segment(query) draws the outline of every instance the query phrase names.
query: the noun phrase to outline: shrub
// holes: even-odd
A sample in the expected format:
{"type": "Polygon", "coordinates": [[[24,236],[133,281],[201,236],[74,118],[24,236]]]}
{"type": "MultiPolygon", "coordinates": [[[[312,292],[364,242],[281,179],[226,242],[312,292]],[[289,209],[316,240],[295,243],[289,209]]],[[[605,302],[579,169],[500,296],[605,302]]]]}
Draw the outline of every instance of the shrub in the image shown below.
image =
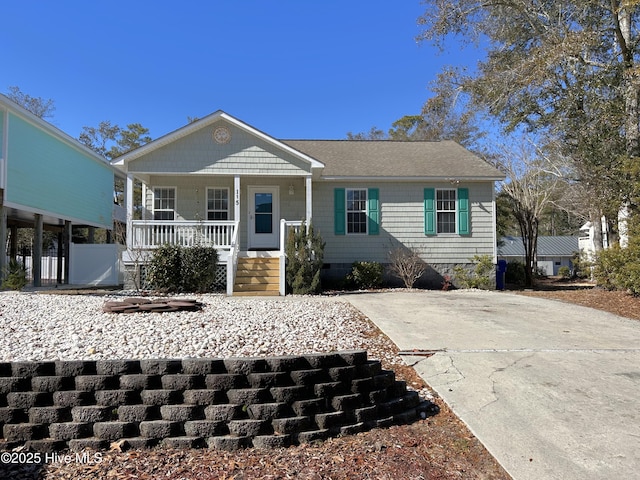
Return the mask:
{"type": "Polygon", "coordinates": [[[558,270],[558,275],[565,279],[569,279],[571,276],[571,271],[569,267],[567,266],[560,266],[558,270]]]}
{"type": "Polygon", "coordinates": [[[348,277],[349,282],[353,283],[356,288],[364,289],[375,288],[379,287],[382,283],[383,277],[383,268],[381,264],[377,262],[357,261],[352,264],[352,271],[348,277]]]}
{"type": "Polygon", "coordinates": [[[2,283],[2,288],[14,290],[21,290],[28,284],[26,268],[24,266],[19,260],[11,259],[5,271],[5,278],[2,283]]]}
{"type": "Polygon", "coordinates": [[[202,246],[184,247],[177,245],[166,244],[154,250],[152,258],[147,269],[147,279],[151,286],[159,290],[170,292],[179,292],[184,291],[202,293],[210,290],[214,282],[218,256],[215,248],[202,246]]]}
{"type": "Polygon", "coordinates": [[[211,290],[215,281],[216,269],[218,261],[218,253],[214,248],[197,245],[190,247],[184,248],[182,254],[182,289],[186,291],[200,293],[206,292],[211,290]]]}
{"type": "Polygon", "coordinates": [[[389,268],[392,274],[401,280],[406,288],[413,288],[415,283],[425,272],[427,265],[418,254],[416,251],[405,246],[400,246],[391,250],[388,255],[390,264],[389,268]]]}
{"type": "Polygon", "coordinates": [[[625,290],[634,295],[640,295],[640,225],[637,220],[632,219],[629,226],[630,233],[628,246],[625,248],[616,245],[606,250],[599,251],[596,255],[593,270],[593,276],[599,286],[609,289],[625,290]]]}
{"type": "Polygon", "coordinates": [[[320,293],[321,289],[321,282],[320,275],[323,263],[323,254],[325,245],[320,235],[315,232],[311,224],[307,229],[304,221],[298,230],[290,228],[285,249],[287,258],[286,271],[286,280],[291,291],[295,294],[313,294],[320,293]]]}
{"type": "Polygon", "coordinates": [[[494,275],[495,269],[493,262],[492,257],[488,255],[475,255],[470,261],[475,265],[472,271],[468,271],[465,267],[459,265],[454,268],[454,272],[459,283],[464,288],[475,288],[487,290],[494,288],[495,284],[494,275]]]}

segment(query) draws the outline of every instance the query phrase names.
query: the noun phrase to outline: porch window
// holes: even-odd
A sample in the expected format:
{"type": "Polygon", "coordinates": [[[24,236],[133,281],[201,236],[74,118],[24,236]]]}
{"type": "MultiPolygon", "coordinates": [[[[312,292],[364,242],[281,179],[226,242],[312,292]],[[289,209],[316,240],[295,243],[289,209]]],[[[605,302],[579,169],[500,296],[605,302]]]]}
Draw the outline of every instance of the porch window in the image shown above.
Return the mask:
{"type": "Polygon", "coordinates": [[[172,187],[162,187],[160,188],[153,188],[153,194],[154,198],[153,203],[153,216],[154,220],[175,220],[176,189],[172,187]]]}
{"type": "Polygon", "coordinates": [[[346,194],[347,232],[348,234],[367,234],[367,189],[347,189],[346,194]]]}
{"type": "Polygon", "coordinates": [[[229,219],[229,188],[207,188],[207,220],[221,220],[225,221],[229,219]]]}
{"type": "Polygon", "coordinates": [[[436,192],[436,204],[437,226],[437,233],[456,233],[456,189],[438,189],[436,192]]]}

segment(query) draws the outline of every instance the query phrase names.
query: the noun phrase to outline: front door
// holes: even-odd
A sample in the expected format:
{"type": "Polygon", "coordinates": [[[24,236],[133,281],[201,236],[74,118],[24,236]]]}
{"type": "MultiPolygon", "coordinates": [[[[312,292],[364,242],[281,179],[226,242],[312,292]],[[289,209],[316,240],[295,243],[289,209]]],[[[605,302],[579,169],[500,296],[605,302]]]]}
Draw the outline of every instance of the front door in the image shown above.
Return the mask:
{"type": "Polygon", "coordinates": [[[248,243],[249,249],[270,250],[275,250],[279,249],[279,188],[276,186],[248,186],[248,192],[249,198],[248,203],[249,213],[249,220],[248,243]]]}

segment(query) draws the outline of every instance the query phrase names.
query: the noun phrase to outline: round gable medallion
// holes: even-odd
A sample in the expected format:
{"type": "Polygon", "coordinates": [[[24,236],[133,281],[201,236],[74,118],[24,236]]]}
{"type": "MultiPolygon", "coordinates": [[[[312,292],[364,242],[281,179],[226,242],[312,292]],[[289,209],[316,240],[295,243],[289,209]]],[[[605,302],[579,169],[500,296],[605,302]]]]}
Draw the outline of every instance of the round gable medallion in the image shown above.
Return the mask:
{"type": "Polygon", "coordinates": [[[214,129],[213,134],[213,138],[216,143],[221,144],[225,144],[230,142],[231,138],[231,133],[228,128],[223,126],[224,127],[218,127],[214,129]]]}

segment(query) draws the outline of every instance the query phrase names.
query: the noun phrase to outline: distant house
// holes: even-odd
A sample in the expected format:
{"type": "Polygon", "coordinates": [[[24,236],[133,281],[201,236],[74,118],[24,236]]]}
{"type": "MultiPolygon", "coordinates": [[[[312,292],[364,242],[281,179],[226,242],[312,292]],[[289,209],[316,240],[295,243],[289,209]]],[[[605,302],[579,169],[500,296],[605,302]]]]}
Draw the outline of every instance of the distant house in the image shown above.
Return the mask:
{"type": "Polygon", "coordinates": [[[505,178],[500,171],[454,142],[337,141],[333,140],[279,140],[223,112],[219,111],[113,160],[112,164],[127,176],[128,245],[123,260],[129,269],[145,268],[139,252],[149,252],[166,241],[187,246],[198,243],[216,246],[227,273],[223,275],[228,294],[284,294],[284,242],[289,228],[312,222],[326,243],[323,274],[325,278],[341,278],[349,272],[354,261],[371,261],[387,263],[390,250],[399,246],[413,248],[431,266],[434,275],[450,272],[455,265],[466,264],[476,254],[496,257],[496,238],[494,182],[505,178]],[[134,220],[133,186],[136,181],[142,182],[142,220],[134,220]]]}
{"type": "MultiPolygon", "coordinates": [[[[557,275],[560,267],[565,266],[573,270],[572,258],[579,250],[579,237],[575,236],[539,236],[537,240],[537,266],[547,275],[557,275]]],[[[510,261],[516,260],[524,263],[525,253],[521,237],[506,236],[501,238],[501,241],[498,246],[498,258],[510,261]]]]}
{"type": "Polygon", "coordinates": [[[57,271],[54,278],[57,283],[69,283],[118,284],[117,257],[114,245],[98,247],[76,247],[72,242],[72,227],[79,227],[112,229],[114,212],[114,170],[107,161],[54,126],[27,111],[4,96],[0,95],[0,208],[2,215],[0,222],[0,244],[8,246],[8,251],[0,256],[0,266],[4,269],[9,259],[17,256],[17,233],[20,228],[34,228],[35,234],[32,249],[29,253],[33,261],[32,282],[39,287],[42,279],[41,264],[43,231],[50,231],[57,234],[57,271]]]}

